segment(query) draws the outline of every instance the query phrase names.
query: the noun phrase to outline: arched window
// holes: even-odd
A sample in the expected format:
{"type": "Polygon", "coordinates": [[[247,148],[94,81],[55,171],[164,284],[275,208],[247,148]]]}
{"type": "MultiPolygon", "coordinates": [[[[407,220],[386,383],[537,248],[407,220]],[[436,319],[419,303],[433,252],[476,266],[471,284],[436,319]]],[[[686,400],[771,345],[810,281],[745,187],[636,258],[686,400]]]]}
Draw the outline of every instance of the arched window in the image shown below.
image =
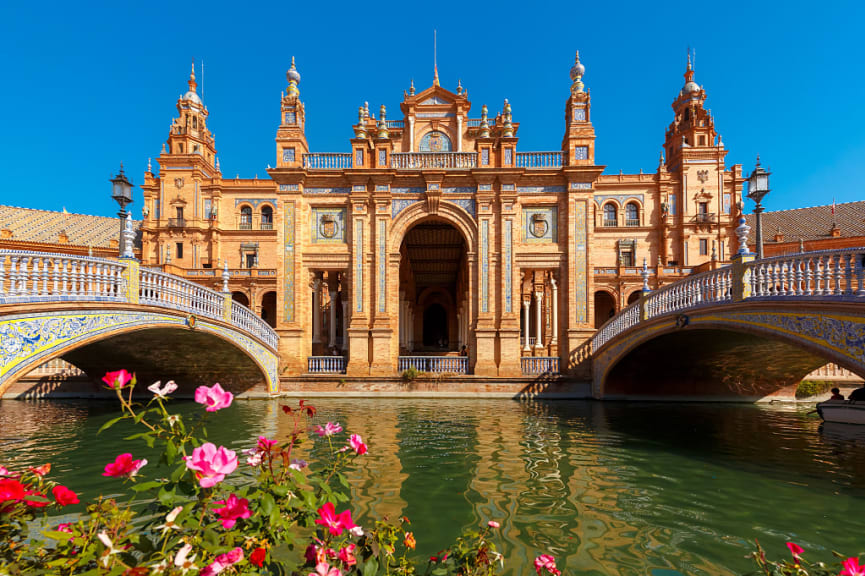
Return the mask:
{"type": "Polygon", "coordinates": [[[617,210],[615,205],[611,203],[606,203],[603,208],[603,226],[608,227],[613,227],[617,226],[617,210]]]}
{"type": "Polygon", "coordinates": [[[626,205],[625,210],[625,226],[640,226],[640,222],[639,207],[635,202],[631,202],[626,205]]]}
{"type": "Polygon", "coordinates": [[[240,214],[240,219],[239,228],[243,230],[248,230],[252,228],[252,208],[249,206],[242,206],[240,214]]]}
{"type": "Polygon", "coordinates": [[[264,205],[261,209],[261,230],[269,230],[273,229],[273,209],[268,205],[264,205]]]}
{"type": "Polygon", "coordinates": [[[450,138],[444,133],[440,131],[431,131],[423,136],[420,142],[419,151],[422,152],[449,152],[452,150],[450,138]]]}

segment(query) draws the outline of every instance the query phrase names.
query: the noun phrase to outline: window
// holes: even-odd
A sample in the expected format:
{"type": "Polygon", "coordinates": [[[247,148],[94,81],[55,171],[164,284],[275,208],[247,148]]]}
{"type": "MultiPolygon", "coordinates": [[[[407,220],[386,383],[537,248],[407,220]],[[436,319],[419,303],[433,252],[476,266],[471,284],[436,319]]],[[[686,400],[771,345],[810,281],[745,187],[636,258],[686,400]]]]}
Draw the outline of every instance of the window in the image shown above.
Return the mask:
{"type": "Polygon", "coordinates": [[[287,163],[295,161],[295,148],[284,148],[283,151],[283,162],[287,163]]]}
{"type": "Polygon", "coordinates": [[[676,215],[677,211],[677,204],[676,195],[674,194],[670,194],[669,197],[669,210],[671,215],[676,215]]]}
{"type": "Polygon", "coordinates": [[[699,242],[699,255],[704,256],[708,255],[708,239],[700,239],[699,242]]]}
{"type": "Polygon", "coordinates": [[[182,259],[183,257],[183,243],[176,243],[176,258],[178,259],[182,259]]]}
{"type": "Polygon", "coordinates": [[[481,165],[484,166],[488,166],[490,161],[490,152],[489,148],[483,148],[481,151],[481,165]]]}
{"type": "Polygon", "coordinates": [[[197,117],[193,116],[192,122],[193,128],[196,128],[197,130],[198,125],[197,121],[197,117]]]}
{"type": "Polygon", "coordinates": [[[248,230],[252,228],[252,208],[248,206],[241,207],[239,229],[244,230],[248,230]]]}
{"type": "Polygon", "coordinates": [[[256,254],[252,253],[247,253],[246,255],[245,253],[246,267],[248,268],[252,268],[256,266],[257,262],[256,254]]]}
{"type": "Polygon", "coordinates": [[[183,207],[176,207],[176,218],[179,220],[183,220],[184,216],[183,214],[184,210],[183,207]]]}
{"type": "Polygon", "coordinates": [[[355,152],[355,158],[354,167],[362,167],[364,163],[364,154],[362,149],[357,149],[355,152]]]}
{"type": "Polygon", "coordinates": [[[627,267],[631,267],[635,265],[635,255],[636,241],[632,239],[630,240],[618,240],[618,261],[620,266],[627,267]]]}
{"type": "Polygon", "coordinates": [[[705,135],[700,135],[699,138],[699,145],[701,146],[705,146],[706,144],[706,139],[705,135]]]}
{"type": "Polygon", "coordinates": [[[509,166],[513,165],[513,149],[511,148],[505,148],[504,153],[504,165],[509,166]]]}
{"type": "Polygon", "coordinates": [[[378,166],[381,167],[386,167],[387,163],[387,153],[386,149],[380,149],[378,153],[378,166]]]}
{"type": "Polygon", "coordinates": [[[632,227],[640,226],[639,209],[638,205],[633,202],[626,204],[625,210],[626,214],[625,213],[626,221],[624,225],[632,227]]]}
{"type": "Polygon", "coordinates": [[[617,226],[617,210],[615,204],[609,203],[604,205],[603,210],[603,226],[608,227],[613,227],[617,226]]]}
{"type": "Polygon", "coordinates": [[[183,147],[183,143],[179,144],[179,153],[181,153],[182,154],[184,150],[183,147]]]}
{"type": "Polygon", "coordinates": [[[699,202],[698,205],[698,213],[703,215],[708,214],[708,202],[699,202]]]}
{"type": "Polygon", "coordinates": [[[273,229],[273,211],[271,207],[266,205],[261,208],[261,230],[269,230],[273,229]]]}

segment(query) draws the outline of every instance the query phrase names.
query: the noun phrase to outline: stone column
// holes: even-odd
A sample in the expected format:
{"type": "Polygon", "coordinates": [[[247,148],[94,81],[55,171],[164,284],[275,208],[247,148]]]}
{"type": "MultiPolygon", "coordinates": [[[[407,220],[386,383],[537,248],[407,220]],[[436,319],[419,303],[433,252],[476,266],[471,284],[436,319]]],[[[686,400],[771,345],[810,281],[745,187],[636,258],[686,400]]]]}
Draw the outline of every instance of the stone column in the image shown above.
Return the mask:
{"type": "Polygon", "coordinates": [[[320,291],[321,281],[316,277],[314,272],[314,278],[312,284],[313,293],[312,296],[313,320],[312,333],[312,343],[318,343],[321,335],[319,334],[321,321],[320,320],[320,291]]]}
{"type": "Polygon", "coordinates": [[[557,346],[558,342],[558,292],[557,283],[554,277],[551,276],[550,280],[551,286],[552,311],[551,326],[552,335],[551,336],[551,346],[557,346]]]}
{"type": "Polygon", "coordinates": [[[329,278],[328,285],[328,292],[330,312],[330,318],[328,335],[329,334],[328,346],[329,350],[335,346],[336,342],[336,301],[335,297],[337,289],[337,283],[336,278],[329,278]]]}
{"type": "Polygon", "coordinates": [[[343,350],[347,349],[348,345],[347,333],[348,321],[348,299],[344,297],[344,292],[343,295],[342,301],[343,319],[342,328],[343,346],[343,350]]]}
{"type": "Polygon", "coordinates": [[[531,300],[530,297],[527,299],[523,299],[522,303],[523,311],[523,338],[524,342],[523,347],[523,352],[530,352],[529,336],[530,322],[530,309],[531,300]]]}
{"type": "Polygon", "coordinates": [[[543,348],[542,335],[543,318],[542,315],[543,295],[543,291],[536,291],[534,294],[535,298],[536,312],[535,310],[536,328],[536,332],[535,355],[540,355],[536,352],[543,348]]]}

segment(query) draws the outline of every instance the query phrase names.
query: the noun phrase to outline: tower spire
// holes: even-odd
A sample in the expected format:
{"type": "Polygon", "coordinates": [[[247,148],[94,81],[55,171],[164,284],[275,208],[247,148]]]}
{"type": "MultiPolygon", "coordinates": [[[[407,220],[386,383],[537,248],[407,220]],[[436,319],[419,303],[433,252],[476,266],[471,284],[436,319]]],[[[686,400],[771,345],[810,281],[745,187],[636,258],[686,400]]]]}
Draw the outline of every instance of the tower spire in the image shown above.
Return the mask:
{"type": "Polygon", "coordinates": [[[437,66],[437,32],[438,31],[434,30],[434,75],[433,86],[440,86],[438,71],[437,66]]]}
{"type": "Polygon", "coordinates": [[[188,81],[189,91],[196,92],[197,85],[196,80],[194,69],[194,57],[192,60],[190,76],[188,81]]]}

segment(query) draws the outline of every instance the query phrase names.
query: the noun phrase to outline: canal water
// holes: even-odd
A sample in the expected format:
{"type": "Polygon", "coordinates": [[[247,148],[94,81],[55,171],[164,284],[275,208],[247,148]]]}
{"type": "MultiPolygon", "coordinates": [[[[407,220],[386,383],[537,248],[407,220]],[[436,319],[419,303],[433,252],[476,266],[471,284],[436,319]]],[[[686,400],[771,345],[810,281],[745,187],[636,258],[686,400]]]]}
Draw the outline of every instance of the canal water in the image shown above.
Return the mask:
{"type": "MultiPolygon", "coordinates": [[[[539,553],[552,553],[569,575],[698,575],[740,574],[753,569],[748,555],[756,537],[774,558],[788,555],[784,543],[791,539],[805,548],[808,559],[831,561],[831,550],[860,553],[865,532],[865,427],[821,425],[807,407],[781,406],[563,402],[521,402],[504,400],[352,399],[318,399],[318,421],[335,420],[367,441],[371,449],[351,473],[354,514],[370,525],[370,518],[409,516],[421,556],[434,555],[467,528],[495,520],[501,524],[497,541],[505,559],[505,575],[532,574],[531,560],[539,553]]],[[[118,481],[100,476],[104,464],[123,451],[146,457],[146,447],[122,439],[131,429],[119,427],[97,436],[98,427],[117,413],[112,402],[56,401],[30,402],[0,401],[0,463],[11,468],[52,462],[54,476],[87,498],[118,492],[118,481]]],[[[251,446],[259,434],[285,439],[290,429],[278,405],[296,401],[240,401],[215,415],[210,440],[239,450],[251,446]]],[[[176,412],[191,413],[202,409],[194,403],[178,403],[176,412]]],[[[151,464],[143,472],[160,473],[151,464]]]]}

